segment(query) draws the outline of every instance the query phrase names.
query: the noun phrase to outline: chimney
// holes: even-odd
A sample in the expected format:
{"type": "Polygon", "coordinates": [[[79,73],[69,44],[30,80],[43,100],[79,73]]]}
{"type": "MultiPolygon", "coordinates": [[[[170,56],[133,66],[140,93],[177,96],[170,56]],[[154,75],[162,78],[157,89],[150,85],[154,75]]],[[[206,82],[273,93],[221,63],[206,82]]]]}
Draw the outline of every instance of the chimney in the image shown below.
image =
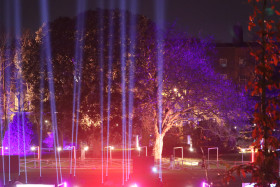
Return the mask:
{"type": "Polygon", "coordinates": [[[243,29],[241,25],[239,24],[237,24],[233,26],[233,35],[234,33],[233,38],[233,43],[238,44],[242,44],[243,42],[243,29]]]}

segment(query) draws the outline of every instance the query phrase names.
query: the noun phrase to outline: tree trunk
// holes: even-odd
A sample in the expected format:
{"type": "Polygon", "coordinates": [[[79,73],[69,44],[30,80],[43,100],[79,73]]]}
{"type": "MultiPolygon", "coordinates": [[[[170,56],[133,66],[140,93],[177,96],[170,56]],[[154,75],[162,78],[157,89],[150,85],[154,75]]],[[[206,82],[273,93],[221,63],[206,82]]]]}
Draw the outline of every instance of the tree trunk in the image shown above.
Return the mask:
{"type": "Polygon", "coordinates": [[[154,154],[154,158],[155,160],[159,160],[160,159],[162,155],[163,143],[163,139],[165,134],[163,134],[160,136],[161,135],[157,133],[156,136],[156,138],[153,150],[154,154]]]}

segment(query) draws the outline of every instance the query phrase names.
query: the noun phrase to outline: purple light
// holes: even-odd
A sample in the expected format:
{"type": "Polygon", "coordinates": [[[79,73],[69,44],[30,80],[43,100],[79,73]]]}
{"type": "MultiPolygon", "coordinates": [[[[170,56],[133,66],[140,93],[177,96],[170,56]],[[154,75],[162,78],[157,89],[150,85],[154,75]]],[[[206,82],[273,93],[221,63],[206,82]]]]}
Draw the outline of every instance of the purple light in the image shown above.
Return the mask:
{"type": "Polygon", "coordinates": [[[131,187],[137,187],[139,186],[135,183],[136,184],[131,185],[131,187]]]}
{"type": "Polygon", "coordinates": [[[4,136],[2,148],[2,154],[4,154],[6,150],[10,149],[9,150],[9,154],[12,155],[24,155],[24,152],[28,152],[30,150],[32,138],[34,137],[34,133],[32,128],[32,124],[25,113],[20,113],[22,114],[15,115],[12,120],[9,124],[10,132],[10,136],[7,131],[4,136]],[[18,133],[23,135],[23,132],[25,136],[18,136],[18,133]]]}

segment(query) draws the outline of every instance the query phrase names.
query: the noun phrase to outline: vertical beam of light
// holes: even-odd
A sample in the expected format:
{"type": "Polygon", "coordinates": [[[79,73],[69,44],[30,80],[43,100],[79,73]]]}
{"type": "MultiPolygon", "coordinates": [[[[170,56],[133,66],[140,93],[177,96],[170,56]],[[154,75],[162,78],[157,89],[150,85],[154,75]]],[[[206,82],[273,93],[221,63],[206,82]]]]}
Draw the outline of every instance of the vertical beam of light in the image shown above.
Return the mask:
{"type": "Polygon", "coordinates": [[[39,156],[40,161],[39,165],[40,169],[40,177],[42,177],[42,165],[41,161],[42,157],[42,137],[43,121],[43,108],[44,92],[44,55],[41,50],[40,68],[40,140],[39,144],[40,152],[39,150],[40,158],[39,156]]]}
{"type": "MultiPolygon", "coordinates": [[[[3,143],[4,137],[3,127],[2,120],[1,121],[0,119],[1,130],[0,128],[1,134],[1,143],[2,147],[1,148],[2,158],[3,178],[3,185],[7,184],[6,183],[5,178],[5,173],[4,156],[4,147],[3,143]]],[[[1,76],[3,81],[4,79],[4,74],[5,76],[4,69],[4,60],[2,58],[2,54],[0,54],[1,69],[0,74],[0,78],[1,76]]],[[[1,100],[0,109],[0,113],[3,114],[4,110],[4,100],[5,99],[1,100]],[[2,107],[3,105],[3,108],[2,107]]],[[[2,89],[0,89],[0,94],[1,98],[5,98],[4,97],[4,88],[3,91],[2,93],[2,89]]],[[[4,81],[1,86],[3,86],[3,89],[4,87],[4,81]]],[[[1,120],[3,117],[1,114],[1,120]]]]}
{"type": "MultiPolygon", "coordinates": [[[[22,130],[23,144],[24,159],[25,161],[25,183],[27,183],[27,174],[26,159],[26,149],[25,144],[26,146],[25,141],[25,122],[24,117],[25,119],[25,115],[23,112],[21,116],[22,130]]],[[[22,84],[20,89],[21,89],[22,92],[22,84]]]]}
{"type": "Polygon", "coordinates": [[[21,143],[19,137],[20,139],[20,119],[19,121],[20,117],[20,111],[21,113],[20,103],[21,99],[20,84],[20,80],[17,80],[16,91],[18,94],[19,92],[18,97],[19,97],[18,100],[18,110],[16,115],[17,117],[17,133],[18,143],[17,141],[18,145],[18,160],[19,168],[18,173],[20,177],[21,170],[20,172],[21,169],[20,164],[20,145],[21,143]]]}
{"type": "MultiPolygon", "coordinates": [[[[71,152],[70,169],[70,175],[72,175],[72,162],[73,152],[74,140],[74,135],[75,119],[76,103],[76,97],[77,87],[76,82],[78,81],[77,76],[77,64],[73,58],[74,69],[74,73],[73,86],[73,101],[72,118],[72,135],[71,152]]],[[[75,149],[77,147],[76,143],[75,145],[75,149]]],[[[74,152],[74,154],[76,154],[76,152],[74,152]]],[[[77,159],[75,159],[74,162],[76,162],[75,160],[77,159]]],[[[73,155],[75,156],[77,155],[75,155],[73,155]]]]}
{"type": "Polygon", "coordinates": [[[18,95],[18,104],[17,121],[17,125],[18,133],[17,131],[18,145],[18,153],[19,171],[18,170],[20,176],[20,168],[21,170],[20,163],[20,145],[21,143],[19,137],[20,139],[19,130],[20,120],[19,115],[21,111],[21,101],[22,91],[23,90],[19,89],[22,84],[22,67],[21,63],[22,59],[21,54],[21,45],[20,41],[21,37],[21,21],[20,16],[21,12],[20,9],[21,5],[19,0],[14,0],[14,12],[15,16],[14,17],[15,37],[15,63],[17,63],[19,69],[15,76],[16,80],[16,91],[18,95]]]}
{"type": "Polygon", "coordinates": [[[6,41],[5,58],[4,60],[6,61],[4,73],[4,91],[6,95],[6,98],[4,98],[4,102],[5,122],[5,126],[7,126],[8,133],[8,137],[9,157],[9,181],[11,181],[11,177],[10,158],[11,151],[10,146],[10,129],[9,117],[8,109],[10,108],[9,106],[11,86],[11,65],[12,61],[11,52],[11,24],[10,26],[11,20],[10,21],[11,15],[11,1],[4,1],[6,2],[5,7],[5,23],[7,36],[6,41]],[[8,92],[7,90],[8,88],[8,92]]]}
{"type": "MultiPolygon", "coordinates": [[[[75,148],[76,150],[77,145],[78,141],[78,128],[79,122],[80,102],[81,88],[82,76],[83,56],[83,52],[82,52],[84,44],[85,20],[85,14],[86,0],[79,0],[78,2],[77,0],[78,6],[78,14],[79,14],[76,26],[77,32],[76,40],[75,53],[75,62],[73,62],[77,64],[75,66],[76,78],[77,84],[75,89],[73,90],[77,89],[76,102],[76,143],[75,148]]],[[[76,159],[75,160],[74,173],[74,177],[76,174],[76,166],[77,164],[76,159]]],[[[77,150],[73,153],[76,154],[76,151],[77,150]]],[[[75,102],[75,99],[72,101],[75,102]]],[[[75,154],[75,158],[76,158],[76,156],[75,154]]]]}
{"type": "Polygon", "coordinates": [[[114,29],[113,25],[114,23],[113,17],[114,11],[113,13],[114,0],[110,0],[109,17],[109,36],[108,34],[109,39],[108,63],[108,84],[107,109],[107,150],[106,170],[106,176],[108,176],[109,154],[109,144],[110,122],[110,117],[111,95],[112,77],[112,70],[113,52],[113,47],[114,29]]]}
{"type": "Polygon", "coordinates": [[[120,51],[121,73],[121,80],[122,100],[122,150],[123,148],[122,155],[123,159],[122,163],[123,175],[122,183],[124,186],[125,176],[125,171],[126,147],[126,80],[126,44],[125,40],[126,34],[126,23],[125,8],[126,8],[125,4],[125,0],[120,0],[120,46],[121,44],[120,51]]]}
{"type": "Polygon", "coordinates": [[[104,12],[103,5],[104,7],[103,1],[100,1],[99,4],[100,7],[98,16],[99,16],[98,22],[99,34],[98,32],[99,44],[99,55],[98,59],[100,68],[100,106],[101,130],[101,168],[102,175],[101,173],[102,179],[102,185],[104,181],[104,176],[103,172],[104,168],[103,164],[104,160],[104,151],[103,153],[104,146],[103,137],[104,139],[103,132],[103,128],[104,102],[103,94],[104,90],[104,55],[103,51],[104,47],[104,19],[104,12]]]}
{"type": "Polygon", "coordinates": [[[46,60],[47,68],[47,74],[49,82],[50,101],[51,109],[52,125],[54,137],[54,147],[55,153],[56,167],[57,179],[57,183],[60,184],[59,177],[58,165],[59,163],[60,171],[60,179],[62,183],[61,163],[60,162],[60,153],[58,152],[56,147],[59,146],[58,136],[57,123],[56,111],[55,98],[54,79],[53,75],[52,62],[51,48],[49,31],[48,18],[48,1],[46,0],[40,0],[41,16],[41,22],[44,24],[43,29],[44,34],[45,34],[43,38],[43,42],[45,54],[44,56],[46,60]],[[57,159],[59,160],[58,162],[57,164],[57,159]]]}
{"type": "MultiPolygon", "coordinates": [[[[156,22],[158,25],[157,31],[158,33],[156,34],[157,38],[157,60],[158,66],[157,71],[158,69],[158,76],[157,74],[158,80],[158,91],[157,95],[158,103],[158,118],[159,123],[158,125],[160,140],[162,139],[162,98],[163,78],[163,73],[164,59],[163,55],[164,45],[164,38],[163,34],[164,24],[164,17],[165,11],[164,13],[165,7],[165,0],[156,0],[156,22]]],[[[160,155],[159,166],[159,177],[162,182],[162,162],[161,157],[160,155]]],[[[160,141],[160,149],[162,146],[162,141],[160,141]]]]}
{"type": "Polygon", "coordinates": [[[128,108],[129,106],[128,112],[129,110],[128,126],[129,130],[128,137],[128,151],[129,149],[128,158],[128,178],[130,174],[130,167],[131,153],[132,143],[131,145],[132,134],[133,114],[133,100],[134,94],[133,96],[134,84],[135,62],[136,33],[136,29],[137,25],[136,20],[136,13],[138,0],[133,0],[131,1],[130,10],[131,14],[130,23],[130,31],[129,36],[130,34],[131,43],[129,47],[129,55],[130,59],[129,64],[130,62],[129,69],[129,101],[128,108]]]}

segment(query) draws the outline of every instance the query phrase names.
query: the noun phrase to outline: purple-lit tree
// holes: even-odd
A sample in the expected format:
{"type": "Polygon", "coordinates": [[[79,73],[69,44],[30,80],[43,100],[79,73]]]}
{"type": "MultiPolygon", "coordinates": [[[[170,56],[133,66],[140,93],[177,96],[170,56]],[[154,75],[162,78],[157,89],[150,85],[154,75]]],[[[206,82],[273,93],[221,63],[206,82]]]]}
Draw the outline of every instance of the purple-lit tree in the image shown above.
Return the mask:
{"type": "Polygon", "coordinates": [[[9,148],[9,153],[12,155],[22,155],[25,153],[23,152],[27,153],[30,151],[31,143],[31,142],[34,137],[34,133],[32,129],[32,124],[25,113],[21,113],[19,114],[15,114],[5,133],[3,142],[3,146],[9,148]]]}
{"type": "MultiPolygon", "coordinates": [[[[166,39],[163,53],[164,57],[163,89],[162,94],[163,99],[162,106],[163,107],[161,137],[159,132],[158,123],[159,115],[158,111],[157,88],[158,90],[156,57],[157,53],[151,46],[156,46],[155,40],[148,42],[147,48],[143,50],[142,54],[146,59],[142,66],[136,71],[141,75],[136,84],[136,95],[140,102],[138,109],[143,115],[143,120],[145,120],[145,126],[153,128],[155,137],[154,152],[155,159],[159,159],[162,153],[163,139],[167,132],[173,127],[177,125],[187,124],[191,124],[195,127],[199,127],[199,121],[212,119],[218,127],[210,129],[204,129],[212,132],[223,140],[231,138],[235,139],[235,135],[231,133],[234,126],[244,126],[248,120],[248,114],[246,110],[247,101],[244,95],[235,89],[235,85],[228,81],[223,79],[220,75],[215,73],[211,66],[211,59],[206,55],[208,50],[212,49],[210,44],[202,40],[185,38],[180,35],[179,39],[166,39]]],[[[166,36],[171,35],[168,32],[166,36]]]]}
{"type": "Polygon", "coordinates": [[[0,99],[0,106],[2,115],[1,118],[3,119],[2,126],[2,140],[9,125],[13,118],[15,112],[28,112],[33,108],[30,104],[30,100],[33,93],[28,84],[22,80],[22,66],[21,55],[26,56],[30,50],[27,50],[23,54],[19,47],[15,47],[17,43],[26,49],[30,46],[31,43],[29,39],[31,38],[29,32],[24,32],[20,41],[18,41],[14,38],[10,37],[10,33],[2,33],[0,37],[0,84],[0,89],[1,94],[0,99]]]}
{"type": "Polygon", "coordinates": [[[53,147],[54,145],[54,139],[53,134],[54,133],[51,132],[47,133],[47,137],[43,140],[44,146],[45,146],[49,148],[53,147]]]}

